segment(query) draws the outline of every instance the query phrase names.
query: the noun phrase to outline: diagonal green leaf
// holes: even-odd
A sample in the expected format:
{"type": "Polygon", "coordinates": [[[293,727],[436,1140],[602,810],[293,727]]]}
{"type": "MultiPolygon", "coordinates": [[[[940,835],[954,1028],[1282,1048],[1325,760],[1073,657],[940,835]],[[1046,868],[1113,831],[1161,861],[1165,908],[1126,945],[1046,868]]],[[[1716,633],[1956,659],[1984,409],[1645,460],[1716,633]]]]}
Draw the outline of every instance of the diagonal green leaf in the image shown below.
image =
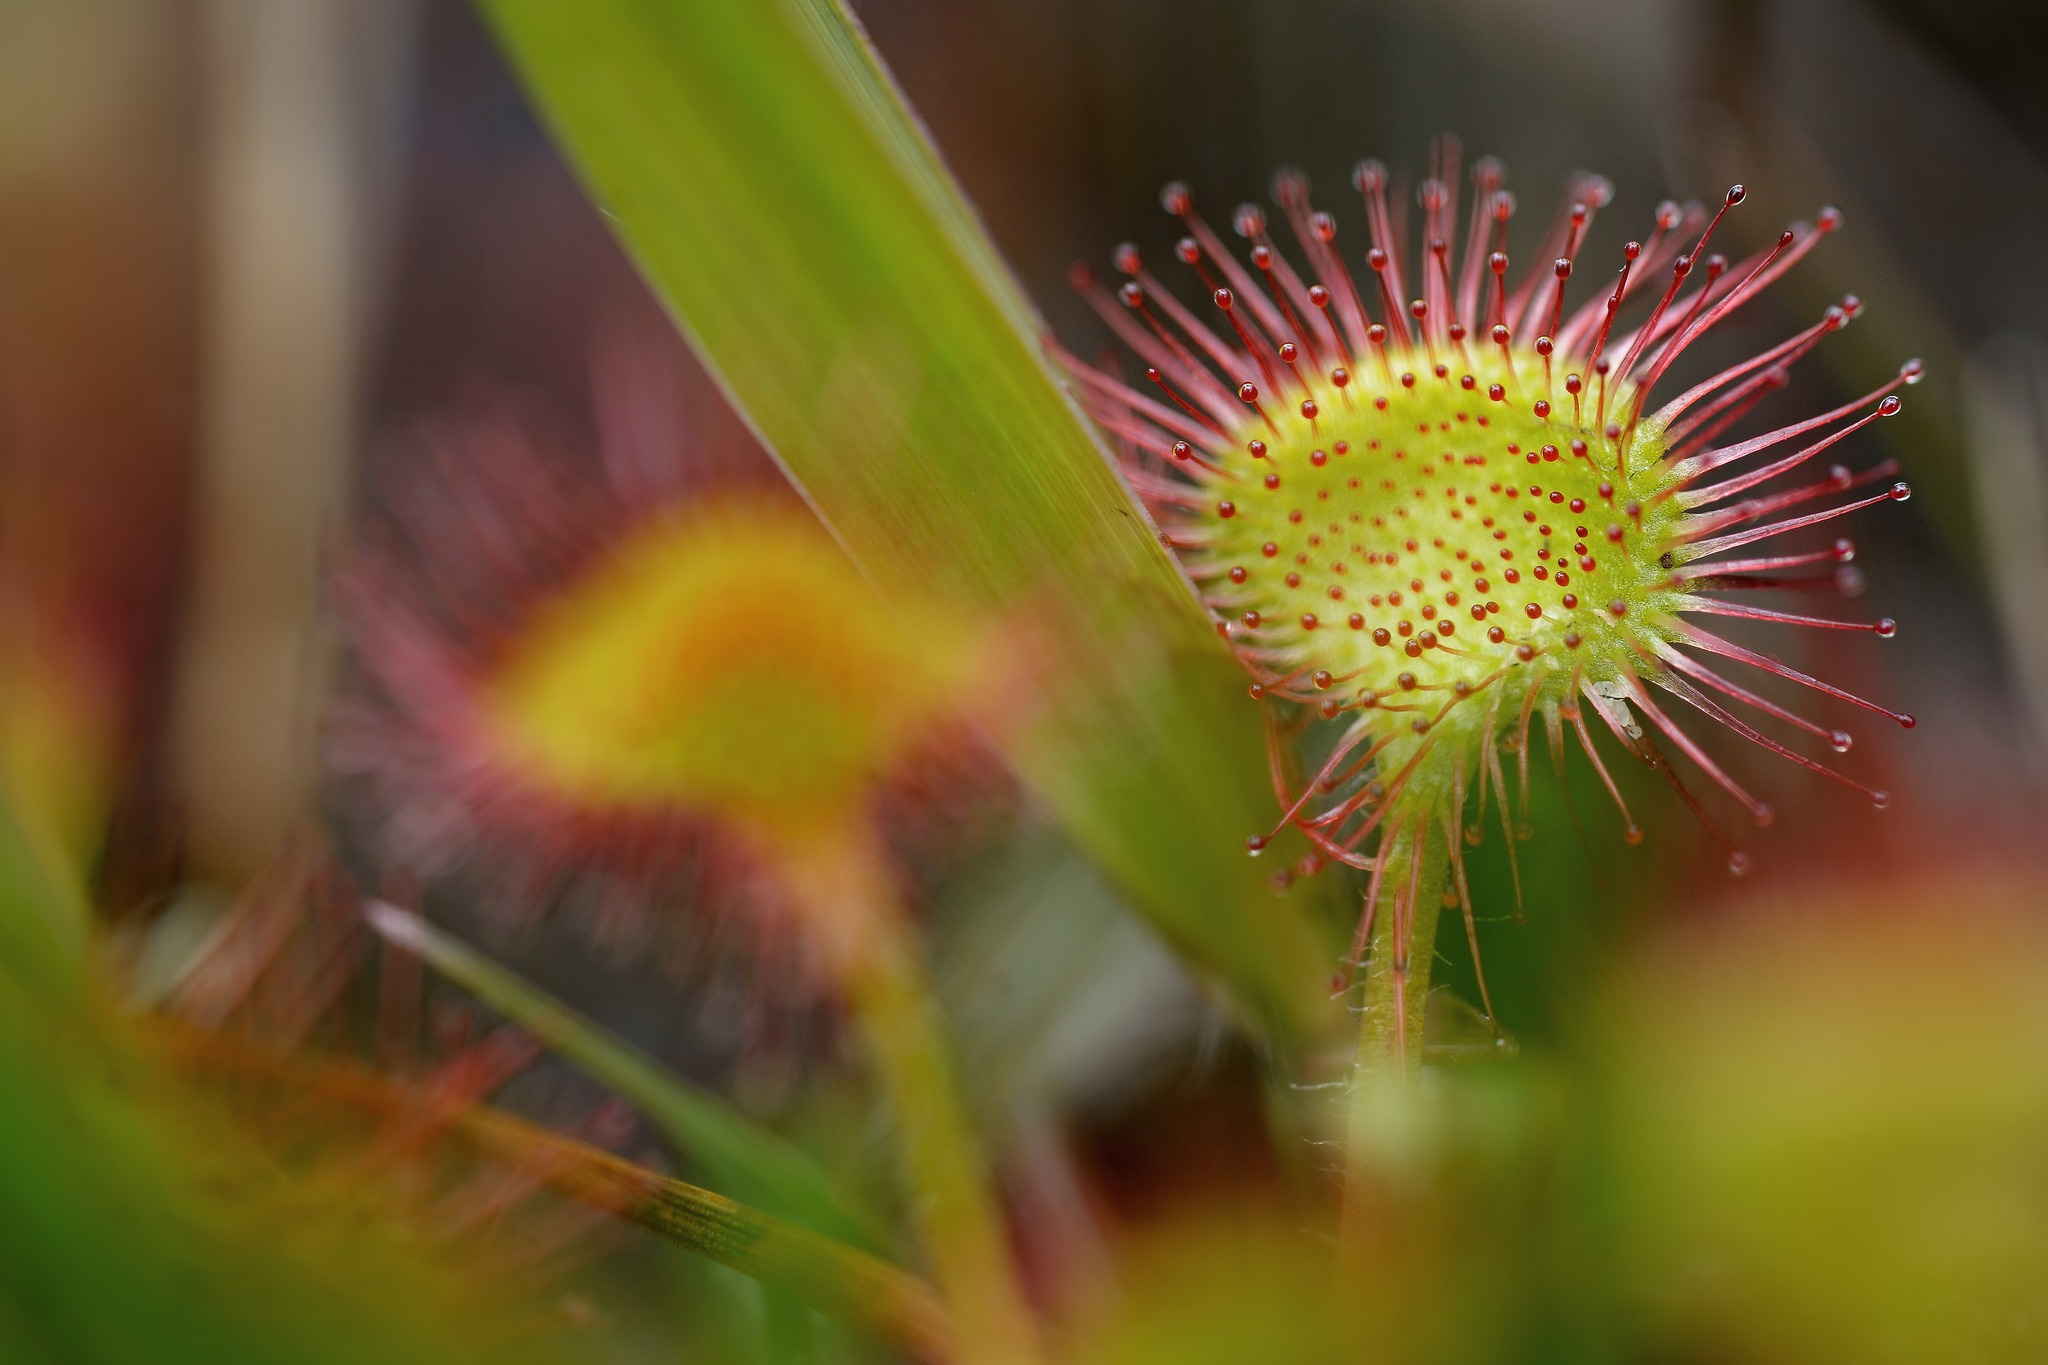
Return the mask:
{"type": "Polygon", "coordinates": [[[831,1237],[874,1248],[888,1244],[877,1224],[841,1195],[831,1178],[795,1145],[733,1111],[720,1097],[690,1085],[646,1054],[463,943],[397,906],[374,900],[364,904],[364,919],[385,939],[410,952],[634,1104],[712,1182],[733,1195],[831,1237]]]}
{"type": "Polygon", "coordinates": [[[585,184],[707,362],[863,569],[886,590],[910,586],[1017,625],[1019,661],[1034,661],[1051,641],[1063,687],[1010,749],[1017,768],[1168,938],[1267,1021],[1297,1032],[1309,1021],[1322,971],[1303,901],[1313,890],[1277,897],[1243,840],[1273,820],[1256,711],[1243,702],[1242,681],[1041,354],[1036,317],[856,26],[835,0],[483,0],[483,6],[585,184]]]}

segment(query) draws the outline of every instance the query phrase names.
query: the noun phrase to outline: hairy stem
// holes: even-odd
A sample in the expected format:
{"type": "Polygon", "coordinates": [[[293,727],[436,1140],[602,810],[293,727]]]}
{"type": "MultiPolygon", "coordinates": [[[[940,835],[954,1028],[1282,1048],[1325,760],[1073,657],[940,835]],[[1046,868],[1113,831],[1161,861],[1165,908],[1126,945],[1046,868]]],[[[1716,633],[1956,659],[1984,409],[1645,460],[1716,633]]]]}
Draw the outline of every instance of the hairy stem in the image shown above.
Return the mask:
{"type": "Polygon", "coordinates": [[[919,955],[880,857],[867,836],[856,833],[809,844],[793,879],[798,899],[836,970],[896,1120],[907,1191],[935,1279],[955,1316],[962,1360],[973,1365],[1029,1365],[1037,1359],[1035,1328],[1023,1299],[1003,1223],[988,1187],[986,1167],[956,1086],[953,1062],[919,955]]]}
{"type": "Polygon", "coordinates": [[[1421,1111],[1418,1094],[1423,1052],[1423,1030],[1439,909],[1449,867],[1449,848],[1425,805],[1411,813],[1396,812],[1389,820],[1367,967],[1362,1021],[1349,1098],[1342,1241],[1347,1261],[1378,1261],[1371,1248],[1399,1234],[1404,1189],[1419,1159],[1421,1111]]]}

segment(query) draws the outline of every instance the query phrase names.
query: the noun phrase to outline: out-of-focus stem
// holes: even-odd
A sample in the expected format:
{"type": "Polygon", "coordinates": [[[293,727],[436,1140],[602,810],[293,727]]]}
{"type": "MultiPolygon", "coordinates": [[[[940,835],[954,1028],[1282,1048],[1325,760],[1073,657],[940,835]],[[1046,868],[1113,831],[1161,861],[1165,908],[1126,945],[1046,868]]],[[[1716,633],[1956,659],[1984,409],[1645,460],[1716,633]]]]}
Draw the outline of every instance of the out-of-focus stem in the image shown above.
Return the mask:
{"type": "Polygon", "coordinates": [[[907,1191],[933,1274],[955,1317],[961,1359],[971,1365],[1031,1365],[1038,1357],[1035,1326],[1025,1304],[1000,1215],[989,1190],[985,1164],[959,1096],[951,1058],[933,997],[882,859],[864,831],[850,831],[807,842],[791,880],[816,941],[830,956],[896,1120],[907,1191]]]}
{"type": "Polygon", "coordinates": [[[208,102],[207,234],[200,461],[194,503],[195,547],[173,722],[188,871],[234,886],[255,874],[289,830],[310,817],[316,772],[316,695],[327,666],[318,624],[320,547],[337,510],[351,448],[379,204],[397,167],[390,130],[403,79],[411,12],[403,0],[208,0],[202,7],[208,102]]]}

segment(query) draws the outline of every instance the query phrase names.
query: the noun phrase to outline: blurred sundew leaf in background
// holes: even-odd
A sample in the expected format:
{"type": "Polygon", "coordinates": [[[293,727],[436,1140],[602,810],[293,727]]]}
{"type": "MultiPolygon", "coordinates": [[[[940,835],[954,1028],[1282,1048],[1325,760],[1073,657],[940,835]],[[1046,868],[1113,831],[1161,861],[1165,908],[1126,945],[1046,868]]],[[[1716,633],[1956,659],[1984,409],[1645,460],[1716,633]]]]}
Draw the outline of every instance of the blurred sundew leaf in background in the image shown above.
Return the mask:
{"type": "Polygon", "coordinates": [[[1329,967],[1305,912],[1321,881],[1276,897],[1269,877],[1300,846],[1284,845],[1263,863],[1244,857],[1244,838],[1273,822],[1258,713],[1243,701],[1241,680],[1039,353],[1035,315],[853,22],[833,0],[484,0],[483,7],[592,196],[716,375],[855,559],[884,591],[910,584],[1016,625],[1019,674],[1051,676],[1051,694],[1007,746],[1018,771],[1164,934],[1258,1019],[1286,1036],[1308,1032],[1329,967]]]}

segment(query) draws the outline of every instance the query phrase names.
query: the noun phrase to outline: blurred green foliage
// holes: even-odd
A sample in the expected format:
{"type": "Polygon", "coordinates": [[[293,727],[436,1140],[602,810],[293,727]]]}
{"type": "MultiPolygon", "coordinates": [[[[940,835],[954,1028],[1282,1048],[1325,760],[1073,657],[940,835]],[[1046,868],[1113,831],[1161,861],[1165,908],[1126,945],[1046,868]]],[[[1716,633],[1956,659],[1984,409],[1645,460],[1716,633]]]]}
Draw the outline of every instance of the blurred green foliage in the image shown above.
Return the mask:
{"type": "Polygon", "coordinates": [[[1975,874],[1763,900],[1721,921],[1672,934],[1617,981],[1602,1022],[1592,1215],[1606,1252],[1592,1279],[1613,1289],[1618,1319],[1659,1350],[1685,1349],[1700,1358],[1771,1362],[2018,1362],[2048,1358],[2048,929],[2038,886],[1975,874]]]}
{"type": "MultiPolygon", "coordinates": [[[[0,867],[0,1170],[0,1360],[71,1365],[258,1365],[542,1360],[550,1351],[511,1301],[492,1304],[485,1284],[436,1252],[374,1178],[341,1182],[297,1179],[148,1048],[97,993],[94,969],[60,935],[73,894],[55,890],[18,856],[0,867]]],[[[0,843],[18,849],[11,822],[0,812],[0,843]]]]}

